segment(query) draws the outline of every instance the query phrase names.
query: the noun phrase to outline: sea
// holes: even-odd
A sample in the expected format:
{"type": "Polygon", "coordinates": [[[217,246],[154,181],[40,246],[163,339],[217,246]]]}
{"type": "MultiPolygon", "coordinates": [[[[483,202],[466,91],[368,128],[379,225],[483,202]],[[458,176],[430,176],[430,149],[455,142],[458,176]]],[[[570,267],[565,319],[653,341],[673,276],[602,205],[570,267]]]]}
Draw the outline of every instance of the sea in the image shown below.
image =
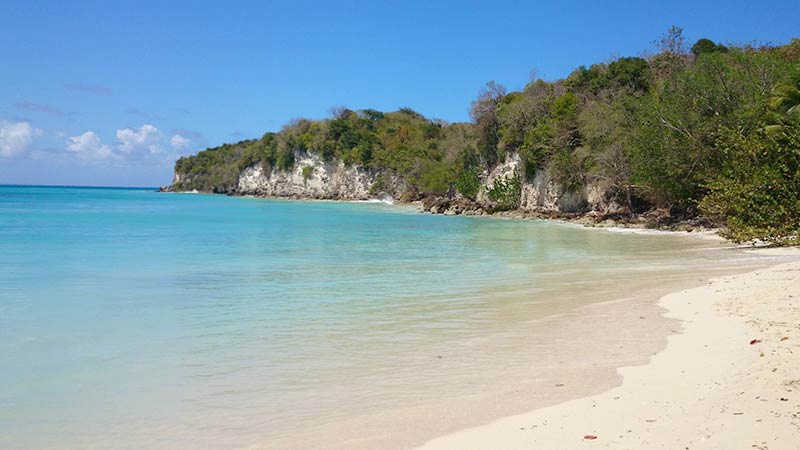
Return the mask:
{"type": "Polygon", "coordinates": [[[372,202],[290,201],[203,194],[157,193],[154,189],[23,186],[0,186],[0,449],[408,449],[435,436],[618,383],[615,367],[646,361],[680,325],[662,317],[655,301],[666,292],[705,283],[708,277],[738,272],[773,261],[714,240],[659,233],[622,233],[548,221],[422,214],[412,206],[372,202]]]}

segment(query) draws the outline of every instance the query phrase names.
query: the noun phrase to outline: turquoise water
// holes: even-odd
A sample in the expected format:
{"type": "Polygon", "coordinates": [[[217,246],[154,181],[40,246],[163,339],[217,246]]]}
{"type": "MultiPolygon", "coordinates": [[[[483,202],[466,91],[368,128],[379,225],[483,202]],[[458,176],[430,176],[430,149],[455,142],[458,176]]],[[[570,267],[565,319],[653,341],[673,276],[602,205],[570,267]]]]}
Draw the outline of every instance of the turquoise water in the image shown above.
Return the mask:
{"type": "Polygon", "coordinates": [[[525,371],[524,367],[500,367],[498,362],[514,353],[513,345],[492,345],[492,336],[516,337],[529,331],[531,321],[572,309],[591,300],[573,293],[590,285],[595,297],[614,290],[614,283],[689,272],[712,261],[741,261],[741,254],[706,243],[668,237],[623,235],[543,222],[433,216],[379,203],[292,202],[204,195],[162,194],[142,189],[65,188],[0,186],[0,449],[140,448],[301,448],[290,436],[320,424],[357,423],[368,432],[370,415],[382,415],[395,408],[441,403],[469,392],[456,381],[491,366],[503,371],[525,371]],[[430,363],[444,354],[459,362],[444,372],[430,363]]]}

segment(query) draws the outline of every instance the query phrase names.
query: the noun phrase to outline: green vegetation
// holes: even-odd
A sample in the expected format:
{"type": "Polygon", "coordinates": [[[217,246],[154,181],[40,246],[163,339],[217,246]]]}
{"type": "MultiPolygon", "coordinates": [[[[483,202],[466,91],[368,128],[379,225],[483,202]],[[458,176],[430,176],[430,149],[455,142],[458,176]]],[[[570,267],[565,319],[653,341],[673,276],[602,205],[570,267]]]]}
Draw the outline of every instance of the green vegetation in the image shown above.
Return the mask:
{"type": "Polygon", "coordinates": [[[727,221],[727,228],[722,232],[723,236],[737,242],[759,240],[779,244],[797,244],[800,227],[800,126],[800,121],[792,127],[777,133],[768,133],[764,129],[742,130],[732,130],[724,136],[719,144],[726,156],[722,171],[709,182],[710,193],[700,202],[707,212],[727,221]]]}
{"type": "Polygon", "coordinates": [[[235,188],[240,170],[245,164],[246,159],[251,158],[252,150],[259,141],[247,140],[232,144],[225,144],[219,147],[206,150],[190,157],[181,157],[176,161],[175,172],[181,175],[182,180],[174,184],[174,188],[180,190],[190,190],[194,189],[218,192],[229,192],[235,188]]]}
{"type": "Polygon", "coordinates": [[[510,177],[504,177],[496,179],[487,193],[488,198],[494,203],[494,210],[506,210],[515,209],[519,207],[521,192],[521,185],[519,175],[515,175],[510,177]]]}
{"type": "Polygon", "coordinates": [[[294,120],[277,133],[266,133],[262,138],[210,149],[176,162],[176,171],[184,177],[176,188],[232,191],[240,169],[258,163],[266,170],[286,170],[294,166],[294,156],[312,151],[327,161],[339,160],[379,173],[380,186],[389,174],[401,178],[409,190],[403,198],[417,199],[428,195],[479,199],[482,176],[501,162],[518,155],[521,164],[515,176],[498,180],[485,193],[495,209],[518,208],[520,187],[543,173],[569,192],[593,183],[603,186],[608,196],[630,215],[653,209],[668,211],[675,220],[703,216],[727,227],[726,236],[736,241],[763,240],[778,243],[796,242],[800,219],[800,39],[781,46],[732,46],[701,38],[688,49],[680,28],[673,27],[656,44],[656,50],[642,57],[628,57],[577,68],[566,79],[550,82],[536,79],[519,91],[510,92],[495,82],[488,83],[470,107],[471,123],[450,123],[429,119],[408,107],[392,112],[338,108],[328,120],[294,120]]]}
{"type": "Polygon", "coordinates": [[[480,189],[480,179],[476,169],[474,168],[468,168],[461,171],[456,181],[456,190],[464,196],[474,201],[480,189]]]}
{"type": "Polygon", "coordinates": [[[304,181],[304,183],[308,183],[307,182],[312,175],[314,170],[313,166],[306,166],[302,168],[302,173],[304,181]]]}

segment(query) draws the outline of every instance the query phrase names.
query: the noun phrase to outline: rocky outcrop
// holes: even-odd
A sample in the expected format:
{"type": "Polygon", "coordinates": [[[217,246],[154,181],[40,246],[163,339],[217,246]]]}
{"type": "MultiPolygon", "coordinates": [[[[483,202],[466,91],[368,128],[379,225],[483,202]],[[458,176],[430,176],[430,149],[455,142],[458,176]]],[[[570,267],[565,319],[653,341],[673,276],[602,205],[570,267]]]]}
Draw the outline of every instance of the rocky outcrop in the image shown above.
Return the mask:
{"type": "Polygon", "coordinates": [[[434,214],[455,215],[485,215],[489,212],[479,203],[462,197],[452,198],[431,196],[423,199],[422,204],[423,211],[429,212],[434,214]]]}
{"type": "Polygon", "coordinates": [[[488,198],[488,194],[498,180],[503,179],[509,179],[515,177],[519,172],[521,166],[520,159],[518,154],[514,154],[508,157],[503,161],[499,163],[490,170],[485,170],[480,174],[481,184],[480,188],[476,197],[476,201],[480,204],[489,205],[493,202],[488,198]]]}
{"type": "Polygon", "coordinates": [[[259,164],[250,165],[240,173],[235,193],[241,195],[249,195],[282,198],[346,200],[362,200],[386,197],[399,197],[407,187],[396,177],[385,175],[357,166],[348,166],[341,162],[325,162],[317,154],[299,153],[295,155],[295,164],[290,171],[268,169],[259,164]]]}
{"type": "Polygon", "coordinates": [[[576,190],[570,191],[565,190],[551,179],[546,170],[539,170],[531,182],[522,181],[520,208],[529,211],[556,211],[572,213],[584,212],[596,209],[599,205],[590,200],[589,192],[592,188],[588,185],[576,190]]]}
{"type": "MultiPolygon", "coordinates": [[[[520,179],[520,191],[519,209],[523,211],[553,213],[578,213],[595,212],[606,214],[617,212],[622,208],[608,196],[609,188],[600,181],[591,182],[581,188],[573,190],[567,190],[552,180],[546,169],[537,172],[533,180],[520,179]]],[[[498,179],[509,179],[522,173],[522,164],[518,154],[513,154],[497,165],[491,170],[482,174],[482,185],[476,199],[478,203],[486,205],[492,204],[487,195],[498,179]]]]}
{"type": "Polygon", "coordinates": [[[364,200],[372,197],[370,189],[376,181],[376,175],[362,168],[345,166],[343,162],[327,163],[316,155],[304,154],[297,155],[293,169],[289,171],[284,171],[267,169],[258,164],[247,167],[240,174],[236,190],[236,194],[286,198],[330,199],[339,200],[364,200]]]}

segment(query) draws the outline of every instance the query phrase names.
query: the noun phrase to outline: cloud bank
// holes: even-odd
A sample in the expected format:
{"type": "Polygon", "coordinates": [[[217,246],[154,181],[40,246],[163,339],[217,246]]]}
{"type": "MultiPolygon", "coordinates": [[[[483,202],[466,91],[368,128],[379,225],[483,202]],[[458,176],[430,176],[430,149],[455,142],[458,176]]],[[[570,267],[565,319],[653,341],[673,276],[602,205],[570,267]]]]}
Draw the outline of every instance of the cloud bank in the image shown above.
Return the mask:
{"type": "Polygon", "coordinates": [[[95,131],[89,130],[80,135],[67,138],[66,143],[66,153],[86,164],[96,165],[103,164],[119,166],[141,165],[163,167],[171,166],[180,155],[179,151],[188,148],[192,141],[188,138],[176,133],[168,140],[159,129],[151,124],[145,124],[139,127],[128,127],[115,130],[116,142],[109,144],[103,143],[102,139],[95,131]],[[175,150],[167,150],[167,143],[175,150]]]}

